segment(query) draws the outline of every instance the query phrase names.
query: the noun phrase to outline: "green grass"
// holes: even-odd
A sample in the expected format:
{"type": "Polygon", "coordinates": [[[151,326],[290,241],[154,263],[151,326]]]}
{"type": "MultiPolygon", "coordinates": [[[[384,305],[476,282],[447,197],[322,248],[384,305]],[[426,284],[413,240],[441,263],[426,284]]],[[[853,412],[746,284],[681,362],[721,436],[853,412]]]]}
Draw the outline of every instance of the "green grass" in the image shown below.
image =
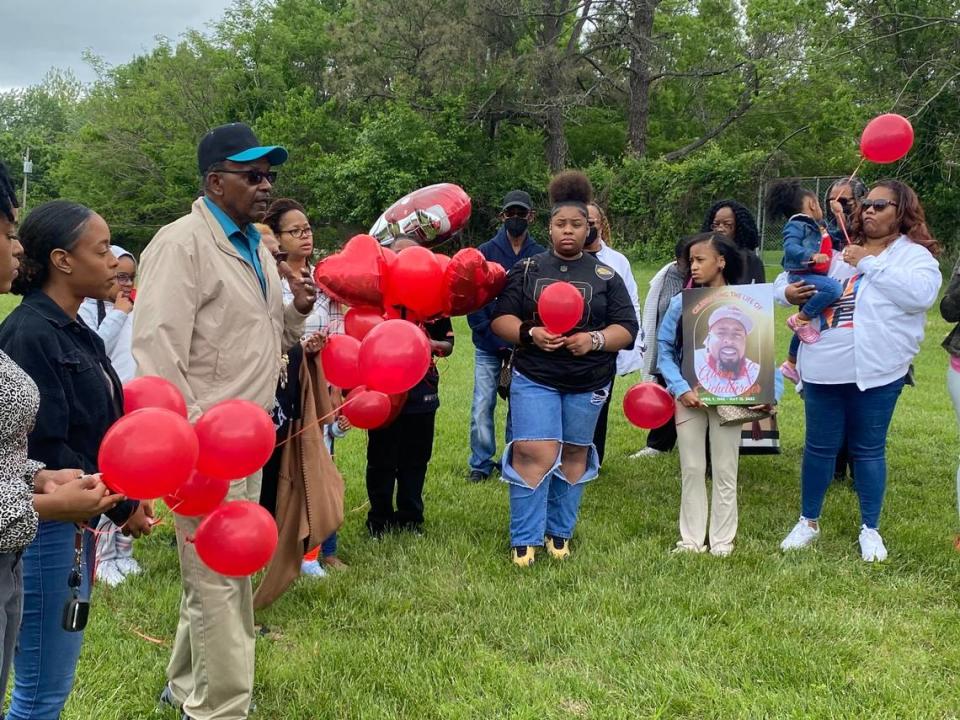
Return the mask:
{"type": "MultiPolygon", "coordinates": [[[[676,453],[644,462],[627,459],[646,437],[614,410],[603,476],[586,491],[571,560],[561,566],[544,559],[527,572],[508,562],[506,491],[501,483],[465,483],[473,352],[465,322],[457,320],[458,349],[442,366],[442,402],[434,455],[425,491],[429,533],[424,538],[392,537],[377,544],[364,537],[364,434],[353,430],[339,446],[338,460],[347,483],[347,516],[340,543],[350,571],[321,581],[302,580],[257,619],[276,631],[257,643],[256,718],[730,718],[831,717],[950,718],[960,716],[960,612],[960,555],[950,547],[958,523],[954,493],[957,429],[943,380],[947,357],[937,346],[948,328],[933,311],[917,367],[918,388],[904,390],[889,437],[889,490],[882,525],[891,556],[884,565],[867,565],[858,558],[856,495],[846,486],[833,487],[827,497],[821,542],[810,552],[783,556],[777,546],[798,516],[798,478],[803,425],[802,406],[791,392],[782,403],[783,456],[743,459],[740,475],[740,526],[736,553],[728,559],[669,555],[677,536],[679,477],[676,453]]],[[[177,619],[179,575],[168,523],[135,547],[146,574],[114,590],[98,586],[76,685],[65,719],[175,719],[175,713],[154,710],[177,619]],[[140,638],[137,632],[161,639],[161,647],[140,638]]],[[[788,336],[778,322],[781,356],[788,336]]],[[[618,402],[632,379],[616,385],[618,402]]],[[[644,290],[651,268],[638,272],[644,290]]]]}

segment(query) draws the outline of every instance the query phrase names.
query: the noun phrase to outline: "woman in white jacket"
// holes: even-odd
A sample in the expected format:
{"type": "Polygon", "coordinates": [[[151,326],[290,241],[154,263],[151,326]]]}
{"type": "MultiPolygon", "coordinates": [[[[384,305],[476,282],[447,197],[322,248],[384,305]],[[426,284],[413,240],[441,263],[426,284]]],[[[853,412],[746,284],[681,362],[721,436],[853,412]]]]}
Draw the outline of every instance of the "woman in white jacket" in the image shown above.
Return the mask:
{"type": "MultiPolygon", "coordinates": [[[[118,260],[116,294],[112,302],[88,298],[81,304],[78,314],[85,324],[96,332],[103,341],[112,366],[123,384],[136,377],[136,363],[132,354],[133,303],[132,297],[136,280],[137,264],[133,255],[115,244],[110,250],[118,260]]],[[[133,556],[132,539],[106,516],[102,516],[97,528],[96,553],[96,578],[112,587],[122,583],[127,576],[141,573],[142,569],[133,556]]]]}
{"type": "MultiPolygon", "coordinates": [[[[637,316],[638,323],[643,322],[637,286],[629,259],[624,255],[608,245],[611,233],[609,222],[603,210],[597,204],[593,203],[588,206],[588,235],[584,250],[592,254],[603,263],[614,269],[619,276],[623,279],[637,316]]],[[[643,328],[641,323],[639,334],[632,348],[619,351],[617,355],[617,377],[642,370],[645,350],[643,328]]],[[[594,435],[594,443],[601,466],[604,459],[609,409],[613,396],[611,383],[611,389],[597,422],[594,435]]]]}
{"type": "MultiPolygon", "coordinates": [[[[937,259],[941,248],[926,228],[924,211],[913,189],[898,181],[882,181],[873,187],[854,215],[852,243],[834,257],[829,274],[843,285],[842,297],[821,316],[821,342],[801,348],[797,365],[802,382],[806,421],[806,435],[801,476],[801,518],[781,544],[783,551],[807,547],[820,536],[819,519],[824,497],[832,479],[837,454],[846,434],[861,510],[860,548],[864,561],[883,561],[888,555],[878,529],[886,482],[885,448],[888,428],[908,371],[923,338],[926,314],[937,298],[942,279],[937,259]]],[[[787,285],[783,274],[777,281],[778,294],[789,303],[801,305],[812,292],[802,282],[787,285]]]]}

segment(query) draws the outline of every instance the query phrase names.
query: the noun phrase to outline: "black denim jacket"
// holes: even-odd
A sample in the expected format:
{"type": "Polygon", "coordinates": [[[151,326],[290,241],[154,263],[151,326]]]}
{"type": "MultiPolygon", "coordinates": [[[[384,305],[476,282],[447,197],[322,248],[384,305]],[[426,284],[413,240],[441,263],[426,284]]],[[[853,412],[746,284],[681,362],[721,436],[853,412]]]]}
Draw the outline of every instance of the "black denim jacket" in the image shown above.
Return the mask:
{"type": "MultiPolygon", "coordinates": [[[[49,469],[79,468],[88,473],[96,473],[99,446],[106,431],[122,414],[122,386],[110,363],[102,340],[80,320],[71,318],[43,291],[35,291],[25,296],[22,302],[0,325],[0,347],[34,380],[40,391],[40,405],[35,426],[28,439],[29,458],[45,463],[49,469]]],[[[139,504],[128,500],[106,514],[115,522],[122,525],[139,504]]]]}

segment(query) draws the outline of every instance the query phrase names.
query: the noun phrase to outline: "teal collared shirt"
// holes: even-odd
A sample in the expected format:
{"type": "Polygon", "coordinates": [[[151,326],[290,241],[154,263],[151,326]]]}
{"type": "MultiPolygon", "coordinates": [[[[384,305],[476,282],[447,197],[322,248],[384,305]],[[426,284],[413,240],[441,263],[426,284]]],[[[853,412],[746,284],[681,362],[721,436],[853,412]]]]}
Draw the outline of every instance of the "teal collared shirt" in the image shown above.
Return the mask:
{"type": "Polygon", "coordinates": [[[261,236],[252,223],[248,224],[245,231],[241,230],[233,220],[220,208],[207,198],[203,197],[205,204],[217,220],[227,237],[243,259],[254,269],[260,283],[262,291],[266,296],[266,281],[258,254],[258,248],[261,236]]]}

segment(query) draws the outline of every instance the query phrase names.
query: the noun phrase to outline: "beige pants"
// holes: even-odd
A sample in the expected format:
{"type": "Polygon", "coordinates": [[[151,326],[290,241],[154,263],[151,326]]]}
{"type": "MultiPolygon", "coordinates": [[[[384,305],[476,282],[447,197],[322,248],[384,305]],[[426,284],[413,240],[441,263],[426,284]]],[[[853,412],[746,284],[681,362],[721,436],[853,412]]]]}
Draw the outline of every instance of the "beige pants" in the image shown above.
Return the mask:
{"type": "MultiPolygon", "coordinates": [[[[183,589],[181,598],[179,622],[171,658],[167,668],[167,677],[175,700],[183,705],[183,714],[195,720],[246,720],[251,702],[254,677],[254,654],[255,636],[251,581],[249,577],[237,578],[226,577],[210,570],[199,558],[193,544],[184,541],[193,536],[202,518],[174,515],[183,589]]],[[[231,484],[227,500],[259,500],[261,477],[261,472],[231,484]]]]}
{"type": "Polygon", "coordinates": [[[678,547],[701,552],[705,551],[708,526],[708,503],[706,489],[706,441],[708,426],[709,430],[712,473],[712,506],[709,513],[709,545],[712,552],[732,552],[738,521],[737,498],[737,481],[741,424],[722,426],[716,408],[690,409],[676,402],[676,421],[682,480],[679,526],[681,538],[678,547]]]}

